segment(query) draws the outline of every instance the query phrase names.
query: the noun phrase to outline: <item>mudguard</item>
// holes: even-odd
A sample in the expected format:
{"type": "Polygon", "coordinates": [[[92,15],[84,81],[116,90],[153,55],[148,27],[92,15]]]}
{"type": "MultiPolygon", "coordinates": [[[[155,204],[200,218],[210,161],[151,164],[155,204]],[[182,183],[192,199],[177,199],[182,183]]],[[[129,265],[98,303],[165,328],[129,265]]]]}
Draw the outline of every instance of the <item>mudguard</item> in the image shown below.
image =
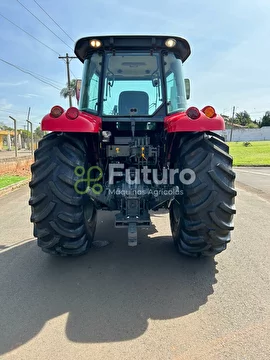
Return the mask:
{"type": "Polygon", "coordinates": [[[66,112],[56,118],[51,115],[52,114],[48,114],[42,119],[41,126],[41,130],[45,131],[62,132],[80,132],[93,133],[97,133],[101,130],[101,126],[102,122],[101,118],[95,115],[86,113],[79,110],[79,116],[75,119],[70,119],[66,116],[66,112]]]}
{"type": "Polygon", "coordinates": [[[215,114],[215,116],[211,118],[207,117],[201,110],[199,119],[192,119],[187,116],[186,112],[176,113],[165,117],[164,121],[164,125],[165,129],[168,133],[196,131],[201,132],[206,131],[225,130],[225,123],[223,118],[219,115],[215,114]]]}

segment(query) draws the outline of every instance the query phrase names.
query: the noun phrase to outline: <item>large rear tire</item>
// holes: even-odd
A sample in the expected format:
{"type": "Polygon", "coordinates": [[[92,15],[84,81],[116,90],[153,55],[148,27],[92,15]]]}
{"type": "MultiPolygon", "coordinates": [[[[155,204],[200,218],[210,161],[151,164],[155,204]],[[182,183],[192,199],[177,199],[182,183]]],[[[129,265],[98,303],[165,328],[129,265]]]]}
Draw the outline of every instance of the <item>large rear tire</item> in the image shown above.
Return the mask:
{"type": "MultiPolygon", "coordinates": [[[[231,238],[231,232],[234,228],[233,223],[233,217],[236,211],[234,206],[234,202],[236,194],[234,187],[235,174],[232,170],[232,158],[229,154],[229,148],[225,143],[223,138],[213,133],[194,133],[183,136],[180,140],[179,149],[175,167],[180,170],[187,169],[193,170],[195,174],[195,181],[189,184],[178,184],[183,192],[183,196],[178,196],[172,203],[170,207],[170,220],[173,239],[177,249],[181,253],[191,256],[213,256],[226,249],[227,244],[231,238]]],[[[186,180],[190,180],[187,176],[186,180]]]]}
{"type": "Polygon", "coordinates": [[[81,182],[82,186],[79,187],[79,191],[75,191],[75,183],[79,178],[74,171],[77,166],[88,167],[88,163],[86,153],[87,149],[87,145],[82,135],[61,133],[61,134],[52,133],[47,135],[39,142],[39,146],[35,153],[35,161],[31,168],[32,174],[32,178],[29,185],[31,189],[31,197],[29,201],[32,211],[31,220],[34,224],[34,235],[38,240],[38,244],[44,252],[55,255],[65,256],[70,255],[80,255],[84,254],[88,251],[94,236],[96,224],[96,210],[94,205],[87,195],[83,194],[84,182],[81,182]]]}

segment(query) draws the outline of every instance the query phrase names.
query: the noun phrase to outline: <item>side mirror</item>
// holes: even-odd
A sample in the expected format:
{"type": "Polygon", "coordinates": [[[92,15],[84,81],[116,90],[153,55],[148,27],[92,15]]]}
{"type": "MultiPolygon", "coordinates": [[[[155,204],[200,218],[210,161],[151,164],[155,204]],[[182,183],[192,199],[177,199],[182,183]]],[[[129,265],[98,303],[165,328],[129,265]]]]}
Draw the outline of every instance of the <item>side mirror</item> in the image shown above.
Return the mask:
{"type": "Polygon", "coordinates": [[[188,79],[184,79],[185,85],[186,94],[186,98],[187,100],[190,99],[190,80],[188,79]]]}
{"type": "Polygon", "coordinates": [[[80,96],[81,84],[82,80],[76,80],[76,95],[77,103],[79,103],[80,96]]]}

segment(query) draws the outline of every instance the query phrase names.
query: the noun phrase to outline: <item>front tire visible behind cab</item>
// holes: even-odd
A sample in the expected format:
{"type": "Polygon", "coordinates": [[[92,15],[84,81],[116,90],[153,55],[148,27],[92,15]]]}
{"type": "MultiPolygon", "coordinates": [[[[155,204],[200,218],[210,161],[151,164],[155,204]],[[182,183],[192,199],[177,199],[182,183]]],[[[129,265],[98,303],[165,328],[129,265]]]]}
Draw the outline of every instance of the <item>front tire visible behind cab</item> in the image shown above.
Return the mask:
{"type": "Polygon", "coordinates": [[[34,224],[34,236],[37,237],[38,243],[42,250],[50,254],[63,256],[72,255],[81,255],[86,253],[91,245],[94,236],[96,224],[96,210],[94,204],[82,191],[75,191],[75,183],[79,178],[74,171],[77,166],[88,168],[88,163],[86,154],[87,146],[83,135],[60,133],[62,134],[50,133],[43,138],[39,143],[39,147],[35,152],[35,161],[31,168],[32,178],[29,185],[31,189],[31,197],[29,201],[32,211],[31,220],[34,224]]]}

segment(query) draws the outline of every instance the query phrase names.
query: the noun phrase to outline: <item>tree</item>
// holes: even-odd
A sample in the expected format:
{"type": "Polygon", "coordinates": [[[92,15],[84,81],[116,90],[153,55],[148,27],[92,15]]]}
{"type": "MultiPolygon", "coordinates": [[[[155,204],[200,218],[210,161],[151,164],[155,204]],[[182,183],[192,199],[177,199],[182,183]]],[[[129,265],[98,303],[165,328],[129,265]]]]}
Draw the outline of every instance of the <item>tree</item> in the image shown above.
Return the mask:
{"type": "Polygon", "coordinates": [[[232,123],[232,118],[231,120],[230,116],[222,114],[221,115],[223,118],[224,119],[226,128],[230,128],[232,123]]]}
{"type": "Polygon", "coordinates": [[[17,130],[21,133],[21,135],[23,142],[26,142],[28,138],[29,140],[31,137],[31,132],[26,130],[21,129],[17,130]]]}
{"type": "Polygon", "coordinates": [[[252,121],[250,115],[245,111],[237,113],[236,112],[235,120],[234,122],[243,126],[247,126],[248,124],[252,123],[252,121]]]}
{"type": "Polygon", "coordinates": [[[41,129],[39,125],[35,130],[34,132],[34,136],[35,140],[36,141],[40,140],[43,136],[44,135],[42,130],[41,129]]]}
{"type": "MultiPolygon", "coordinates": [[[[76,93],[76,79],[72,79],[70,83],[70,92],[72,97],[75,97],[76,93]]],[[[65,98],[67,98],[69,95],[68,83],[67,86],[60,91],[60,95],[65,98]]]]}
{"type": "Polygon", "coordinates": [[[5,130],[12,131],[13,129],[13,128],[6,125],[2,122],[0,122],[0,128],[1,130],[5,130]]]}
{"type": "Polygon", "coordinates": [[[225,121],[226,122],[230,122],[230,117],[229,116],[224,114],[220,114],[223,118],[225,121]]]}
{"type": "Polygon", "coordinates": [[[270,111],[267,111],[263,117],[262,119],[261,126],[261,127],[264,126],[270,126],[270,111]]]}
{"type": "Polygon", "coordinates": [[[259,127],[257,123],[253,122],[249,123],[247,126],[247,128],[252,128],[250,129],[254,128],[258,128],[259,127]]]}
{"type": "Polygon", "coordinates": [[[31,134],[31,132],[20,128],[18,130],[17,128],[17,133],[21,135],[22,146],[23,148],[27,146],[27,144],[30,144],[31,134]]]}

